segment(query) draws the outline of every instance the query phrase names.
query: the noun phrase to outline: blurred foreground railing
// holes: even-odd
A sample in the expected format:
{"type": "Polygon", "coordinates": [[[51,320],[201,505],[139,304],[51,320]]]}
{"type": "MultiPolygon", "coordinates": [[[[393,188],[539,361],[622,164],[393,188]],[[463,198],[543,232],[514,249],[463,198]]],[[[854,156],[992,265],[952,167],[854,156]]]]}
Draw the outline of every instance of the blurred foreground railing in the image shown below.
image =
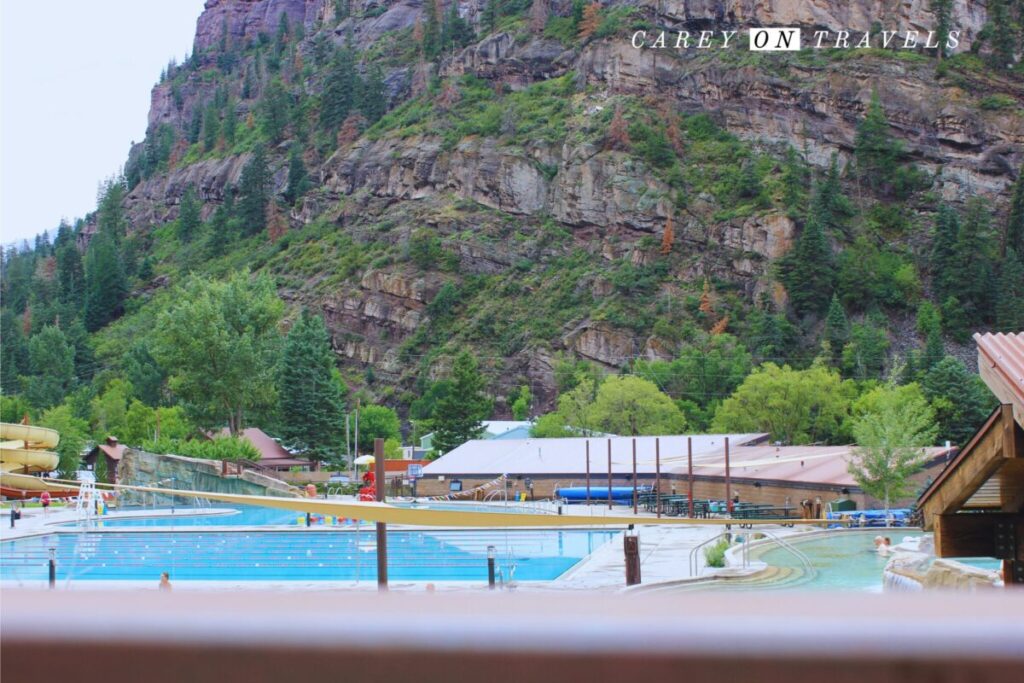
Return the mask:
{"type": "Polygon", "coordinates": [[[6,682],[45,680],[178,682],[183,681],[385,681],[518,683],[537,680],[606,681],[635,679],[697,682],[826,680],[830,683],[930,681],[1019,681],[1024,664],[1024,591],[866,595],[809,593],[664,595],[452,592],[395,592],[381,595],[352,592],[226,593],[190,591],[179,581],[171,593],[152,591],[115,592],[3,590],[0,612],[0,676],[6,682]]]}

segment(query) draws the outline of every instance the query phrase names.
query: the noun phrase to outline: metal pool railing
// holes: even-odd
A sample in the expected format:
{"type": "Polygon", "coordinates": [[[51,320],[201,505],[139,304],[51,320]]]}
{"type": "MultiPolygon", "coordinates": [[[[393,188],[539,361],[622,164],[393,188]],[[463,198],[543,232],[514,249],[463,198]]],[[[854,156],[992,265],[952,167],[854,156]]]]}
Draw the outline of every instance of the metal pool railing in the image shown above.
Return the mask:
{"type": "MultiPolygon", "coordinates": [[[[815,578],[819,574],[807,555],[779,536],[763,530],[759,530],[758,532],[769,538],[780,547],[786,550],[796,557],[801,564],[809,580],[815,578]]],[[[745,543],[746,547],[750,543],[745,543]]]]}

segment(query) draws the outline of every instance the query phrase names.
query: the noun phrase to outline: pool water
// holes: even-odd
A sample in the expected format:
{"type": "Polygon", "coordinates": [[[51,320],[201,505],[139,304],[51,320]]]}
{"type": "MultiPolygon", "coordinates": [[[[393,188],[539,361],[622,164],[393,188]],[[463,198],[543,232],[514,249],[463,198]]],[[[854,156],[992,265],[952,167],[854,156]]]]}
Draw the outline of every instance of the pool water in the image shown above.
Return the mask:
{"type": "MultiPolygon", "coordinates": [[[[816,536],[802,540],[798,537],[786,537],[787,541],[807,556],[817,573],[810,581],[805,580],[794,582],[793,588],[816,590],[881,591],[883,571],[890,557],[880,555],[874,550],[873,540],[878,531],[862,532],[835,532],[826,536],[816,536]]],[[[775,567],[792,568],[801,568],[802,564],[794,554],[785,548],[771,544],[767,550],[751,549],[751,557],[775,567]]],[[[999,561],[989,558],[957,558],[958,561],[987,569],[998,569],[999,561]]],[[[889,534],[895,545],[907,537],[919,537],[922,533],[895,529],[891,529],[889,534]]]]}
{"type": "MultiPolygon", "coordinates": [[[[172,580],[284,581],[376,581],[376,540],[372,525],[362,525],[362,531],[101,531],[78,533],[56,533],[4,542],[0,554],[0,580],[46,580],[50,547],[56,548],[57,580],[133,580],[156,581],[163,570],[169,572],[172,580]]],[[[388,533],[389,579],[397,581],[487,581],[487,546],[495,546],[497,568],[504,580],[529,581],[553,580],[619,533],[612,531],[559,530],[461,531],[392,531],[388,533]]]]}
{"type": "MultiPolygon", "coordinates": [[[[305,513],[264,507],[241,505],[232,508],[230,512],[210,514],[207,508],[205,514],[194,514],[198,512],[204,512],[204,508],[176,507],[172,515],[170,507],[153,509],[154,517],[119,518],[115,515],[97,517],[95,523],[99,528],[122,527],[194,527],[219,526],[305,526],[305,513]]],[[[420,503],[413,506],[419,509],[453,509],[476,512],[520,512],[524,510],[513,506],[508,506],[462,503],[420,503]]],[[[62,526],[77,527],[79,523],[69,523],[62,526]]],[[[395,504],[404,507],[412,507],[409,505],[395,504]]],[[[316,523],[317,527],[323,523],[316,523]]]]}

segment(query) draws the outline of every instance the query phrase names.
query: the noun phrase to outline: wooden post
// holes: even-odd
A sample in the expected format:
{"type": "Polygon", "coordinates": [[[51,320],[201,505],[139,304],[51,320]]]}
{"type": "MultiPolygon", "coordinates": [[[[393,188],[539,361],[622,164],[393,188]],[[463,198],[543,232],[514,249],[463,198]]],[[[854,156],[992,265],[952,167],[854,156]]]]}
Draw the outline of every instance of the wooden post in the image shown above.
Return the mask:
{"type": "Polygon", "coordinates": [[[694,516],[694,494],[693,487],[694,483],[693,472],[693,464],[692,437],[688,436],[687,440],[688,452],[688,517],[693,518],[694,516]]]}
{"type": "MultiPolygon", "coordinates": [[[[376,528],[377,578],[379,591],[388,591],[387,547],[387,536],[386,523],[376,522],[376,528]]],[[[384,489],[386,481],[384,450],[384,440],[377,437],[374,441],[375,475],[375,490],[377,502],[385,502],[385,493],[384,489]]]]}
{"type": "Polygon", "coordinates": [[[612,499],[612,443],[610,437],[607,441],[607,500],[608,510],[612,509],[613,504],[612,499]]]}
{"type": "Polygon", "coordinates": [[[638,499],[637,474],[636,439],[632,438],[632,469],[633,491],[633,511],[634,515],[638,514],[638,499]]]}
{"type": "Polygon", "coordinates": [[[590,493],[591,488],[590,465],[590,455],[589,440],[585,441],[586,451],[586,504],[589,506],[591,502],[590,493]]]}
{"type": "Polygon", "coordinates": [[[639,537],[634,535],[627,533],[624,537],[624,550],[625,560],[626,582],[627,586],[635,585],[641,583],[641,577],[639,547],[639,537]]]}
{"type": "Polygon", "coordinates": [[[656,479],[655,491],[656,513],[657,518],[661,518],[660,489],[660,438],[656,438],[655,442],[656,458],[656,474],[655,481],[656,479]]]}
{"type": "Polygon", "coordinates": [[[725,436],[725,447],[724,451],[725,457],[725,484],[726,506],[727,512],[731,515],[733,512],[733,505],[731,493],[730,464],[729,442],[729,438],[725,436]]]}

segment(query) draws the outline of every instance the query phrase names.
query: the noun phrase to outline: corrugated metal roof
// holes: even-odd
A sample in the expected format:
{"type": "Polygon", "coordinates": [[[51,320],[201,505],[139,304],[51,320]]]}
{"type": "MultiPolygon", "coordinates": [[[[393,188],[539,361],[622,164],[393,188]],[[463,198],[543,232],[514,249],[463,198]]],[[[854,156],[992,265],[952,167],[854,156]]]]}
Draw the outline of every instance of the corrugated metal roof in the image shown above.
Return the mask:
{"type": "MultiPolygon", "coordinates": [[[[857,483],[848,470],[848,464],[855,446],[779,446],[761,445],[730,448],[730,476],[734,478],[836,485],[856,488],[857,483]]],[[[698,476],[725,477],[724,449],[703,456],[699,461],[695,458],[694,473],[698,476]]],[[[935,447],[925,449],[929,462],[945,454],[949,449],[935,447]]],[[[673,474],[685,474],[687,470],[685,466],[671,470],[673,474]]]]}
{"type": "Polygon", "coordinates": [[[979,372],[993,393],[1004,403],[1011,403],[1014,407],[1014,413],[1018,422],[1024,427],[1024,332],[1008,334],[998,333],[975,334],[974,338],[978,346],[979,358],[979,372]]]}
{"type": "MultiPolygon", "coordinates": [[[[456,474],[464,475],[537,474],[557,474],[584,473],[586,469],[586,443],[590,441],[590,471],[594,474],[607,473],[608,441],[612,443],[612,472],[622,474],[632,470],[632,437],[613,437],[609,438],[534,438],[519,440],[473,440],[462,445],[424,467],[424,476],[456,474]]],[[[667,473],[669,469],[687,463],[687,435],[674,435],[657,437],[652,436],[636,437],[638,473],[653,473],[655,469],[655,439],[660,439],[661,470],[667,473]]],[[[742,434],[692,435],[695,456],[716,452],[723,447],[725,436],[729,437],[731,446],[754,443],[766,439],[768,435],[763,433],[742,434]]]]}
{"type": "MultiPolygon", "coordinates": [[[[854,446],[784,446],[756,445],[768,438],[766,434],[693,435],[694,474],[703,477],[724,477],[724,439],[728,435],[730,443],[730,474],[733,478],[835,485],[853,487],[858,486],[848,471],[848,463],[854,446]]],[[[424,467],[424,475],[564,475],[582,476],[586,469],[586,438],[566,439],[532,439],[516,441],[476,440],[463,445],[424,467]]],[[[660,440],[662,474],[685,475],[687,471],[686,436],[662,436],[660,440]]],[[[632,471],[632,437],[612,437],[612,473],[621,476],[632,471]]],[[[647,475],[655,473],[654,437],[637,437],[637,473],[647,475]]],[[[607,439],[590,439],[590,472],[596,477],[607,474],[607,439]]],[[[926,448],[929,462],[948,453],[944,447],[926,448]]]]}
{"type": "MultiPolygon", "coordinates": [[[[278,442],[260,429],[255,427],[245,428],[239,436],[254,446],[260,453],[260,464],[271,467],[300,466],[309,465],[310,461],[297,458],[287,450],[278,442]]],[[[220,436],[230,436],[230,431],[225,428],[218,432],[220,436]]]]}

